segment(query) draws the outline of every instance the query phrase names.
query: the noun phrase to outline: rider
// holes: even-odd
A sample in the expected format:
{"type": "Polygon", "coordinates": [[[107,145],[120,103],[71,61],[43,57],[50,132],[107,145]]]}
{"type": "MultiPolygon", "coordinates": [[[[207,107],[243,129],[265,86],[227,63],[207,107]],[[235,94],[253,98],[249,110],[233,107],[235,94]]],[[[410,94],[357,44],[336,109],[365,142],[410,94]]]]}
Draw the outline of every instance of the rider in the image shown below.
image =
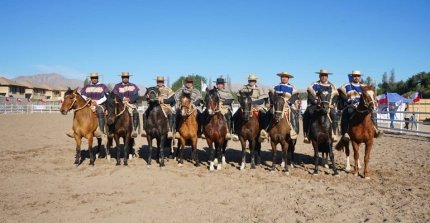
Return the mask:
{"type": "MultiPolygon", "coordinates": [[[[97,72],[93,72],[89,75],[91,82],[85,86],[81,90],[81,95],[86,101],[91,100],[91,104],[90,108],[97,113],[98,121],[98,127],[94,133],[94,137],[101,138],[102,134],[104,134],[104,111],[105,109],[103,105],[102,105],[107,99],[105,95],[109,91],[107,86],[98,82],[99,76],[97,72]]],[[[74,133],[73,129],[65,135],[74,138],[74,133]]]]}
{"type": "MultiPolygon", "coordinates": [[[[268,138],[268,135],[266,130],[268,127],[270,121],[269,119],[269,115],[267,111],[269,103],[269,97],[262,87],[256,84],[257,82],[258,77],[254,74],[250,74],[248,77],[248,84],[244,86],[241,90],[242,91],[251,91],[252,89],[252,94],[251,96],[252,100],[253,110],[258,110],[259,114],[259,122],[261,131],[260,132],[260,141],[263,141],[268,138]]],[[[236,118],[239,114],[239,109],[234,115],[233,119],[237,119],[236,118]]]]}
{"type": "Polygon", "coordinates": [[[128,108],[127,110],[129,111],[132,116],[133,124],[133,130],[131,135],[132,139],[137,137],[137,131],[139,131],[139,112],[138,114],[136,103],[139,95],[138,94],[139,89],[137,85],[134,84],[129,82],[129,78],[130,78],[129,72],[122,72],[121,75],[122,82],[119,83],[115,85],[112,92],[119,96],[123,101],[124,105],[128,108]]]}
{"type": "MultiPolygon", "coordinates": [[[[339,91],[346,102],[346,107],[343,109],[341,119],[341,130],[342,138],[350,139],[347,131],[349,127],[349,120],[355,112],[360,100],[362,92],[361,86],[365,86],[364,84],[360,83],[361,79],[361,72],[358,70],[353,70],[349,77],[352,77],[352,80],[339,87],[339,91]]],[[[371,119],[374,125],[376,133],[376,138],[382,133],[377,127],[376,117],[376,113],[372,112],[371,115],[371,119]]]]}
{"type": "MultiPolygon", "coordinates": [[[[295,104],[290,104],[289,102],[290,98],[294,95],[298,96],[298,92],[296,88],[288,82],[290,78],[294,78],[293,75],[292,75],[287,72],[282,72],[277,74],[281,79],[281,83],[275,86],[274,89],[276,92],[280,92],[284,93],[284,100],[289,103],[285,103],[286,109],[290,109],[291,108],[295,110],[299,108],[295,108],[295,104]]],[[[291,139],[297,139],[297,134],[293,127],[290,119],[288,119],[288,123],[291,128],[290,135],[291,139]]]]}
{"type": "MultiPolygon", "coordinates": [[[[172,89],[166,86],[165,85],[165,78],[162,76],[157,76],[156,79],[156,87],[158,88],[159,92],[159,96],[158,100],[162,107],[163,111],[165,111],[167,116],[168,122],[168,133],[167,138],[172,138],[173,136],[173,129],[175,125],[175,112],[174,108],[175,100],[174,96],[175,94],[172,89]]],[[[143,128],[142,135],[144,138],[147,134],[143,128]]],[[[147,116],[148,110],[145,112],[145,116],[147,116]]]]}
{"type": "Polygon", "coordinates": [[[220,99],[220,110],[221,112],[224,116],[227,122],[228,128],[227,134],[226,137],[227,140],[234,138],[233,140],[238,140],[237,136],[232,134],[231,132],[233,128],[232,127],[232,103],[234,99],[230,91],[226,90],[225,87],[225,79],[222,77],[220,77],[215,80],[216,86],[213,88],[217,89],[220,99]]]}
{"type": "MultiPolygon", "coordinates": [[[[309,86],[307,90],[308,94],[308,101],[307,99],[308,104],[306,109],[303,115],[303,123],[304,143],[310,143],[308,136],[310,130],[311,120],[311,116],[314,112],[316,108],[316,92],[322,87],[331,87],[332,90],[331,95],[331,99],[336,96],[339,96],[335,86],[330,82],[328,80],[328,75],[332,74],[328,70],[320,69],[320,71],[315,73],[319,74],[319,81],[314,82],[309,86]]],[[[330,103],[330,110],[329,115],[331,122],[333,132],[332,136],[332,140],[336,142],[338,140],[337,138],[335,129],[337,128],[337,118],[334,105],[330,103]]]]}
{"type": "MultiPolygon", "coordinates": [[[[191,93],[191,97],[192,103],[197,107],[197,111],[198,131],[198,136],[202,138],[202,128],[201,124],[202,122],[200,120],[202,116],[202,106],[203,102],[201,94],[198,90],[194,88],[193,83],[194,81],[192,76],[189,76],[184,79],[184,86],[176,91],[174,96],[176,103],[177,106],[181,103],[179,101],[183,91],[190,91],[191,93]]],[[[176,130],[175,137],[176,138],[180,138],[179,132],[177,131],[176,130]]],[[[178,119],[180,114],[180,112],[176,112],[176,119],[178,119]]],[[[177,128],[180,126],[176,126],[177,128]]]]}

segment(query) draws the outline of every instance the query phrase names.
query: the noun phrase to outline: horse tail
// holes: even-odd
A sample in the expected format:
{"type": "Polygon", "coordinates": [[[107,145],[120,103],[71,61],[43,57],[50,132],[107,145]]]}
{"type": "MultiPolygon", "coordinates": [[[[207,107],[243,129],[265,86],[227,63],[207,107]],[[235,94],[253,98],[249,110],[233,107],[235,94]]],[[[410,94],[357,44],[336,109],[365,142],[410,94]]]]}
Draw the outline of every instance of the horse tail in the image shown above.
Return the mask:
{"type": "Polygon", "coordinates": [[[349,142],[349,140],[344,138],[343,136],[336,145],[335,148],[336,150],[340,151],[344,150],[345,146],[347,146],[349,142]]]}

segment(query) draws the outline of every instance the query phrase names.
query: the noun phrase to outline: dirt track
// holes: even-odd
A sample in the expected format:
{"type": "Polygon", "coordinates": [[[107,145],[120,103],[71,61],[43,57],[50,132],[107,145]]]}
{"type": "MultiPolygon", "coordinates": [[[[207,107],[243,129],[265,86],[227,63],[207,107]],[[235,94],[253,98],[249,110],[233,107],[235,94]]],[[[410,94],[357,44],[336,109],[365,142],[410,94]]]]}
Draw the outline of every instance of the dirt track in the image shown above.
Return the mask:
{"type": "MultiPolygon", "coordinates": [[[[430,222],[430,142],[428,138],[387,135],[377,140],[370,161],[370,181],[354,176],[343,171],[345,161],[343,152],[336,152],[335,156],[340,172],[340,177],[331,176],[332,170],[321,167],[322,173],[316,177],[310,174],[313,167],[311,146],[299,143],[296,150],[298,161],[296,168],[290,170],[290,177],[279,171],[272,173],[263,165],[254,170],[239,171],[240,147],[239,143],[230,143],[227,152],[227,165],[223,170],[210,173],[207,169],[207,155],[203,148],[207,144],[199,140],[201,166],[196,168],[187,160],[182,168],[172,160],[168,161],[165,170],[160,170],[154,161],[151,168],[147,168],[145,159],[133,159],[128,167],[116,167],[114,161],[97,160],[94,167],[88,166],[88,158],[78,167],[73,166],[75,142],[64,134],[71,126],[72,115],[64,116],[56,114],[0,115],[1,138],[0,191],[0,222],[122,222],[126,221],[135,222],[330,222],[396,222],[430,222]]],[[[268,166],[270,161],[269,143],[264,143],[263,159],[268,166]]],[[[146,157],[146,140],[139,138],[136,147],[146,157]]],[[[191,158],[188,150],[185,157],[191,158]]],[[[363,153],[359,156],[362,162],[363,153]]]]}

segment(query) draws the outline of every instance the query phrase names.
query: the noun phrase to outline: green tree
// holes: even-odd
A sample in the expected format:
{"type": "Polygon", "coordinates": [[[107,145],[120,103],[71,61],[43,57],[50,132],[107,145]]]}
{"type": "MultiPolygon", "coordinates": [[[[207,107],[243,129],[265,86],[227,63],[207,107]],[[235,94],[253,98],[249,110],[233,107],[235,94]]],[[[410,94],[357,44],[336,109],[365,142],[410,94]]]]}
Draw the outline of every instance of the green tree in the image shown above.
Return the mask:
{"type": "MultiPolygon", "coordinates": [[[[202,81],[207,84],[206,79],[206,78],[197,74],[192,74],[190,75],[186,75],[192,77],[194,81],[193,85],[196,90],[201,91],[201,85],[202,81]]],[[[175,91],[176,91],[182,87],[183,87],[184,83],[184,78],[185,80],[186,76],[182,76],[180,77],[174,82],[173,82],[172,86],[172,90],[175,91]]]]}

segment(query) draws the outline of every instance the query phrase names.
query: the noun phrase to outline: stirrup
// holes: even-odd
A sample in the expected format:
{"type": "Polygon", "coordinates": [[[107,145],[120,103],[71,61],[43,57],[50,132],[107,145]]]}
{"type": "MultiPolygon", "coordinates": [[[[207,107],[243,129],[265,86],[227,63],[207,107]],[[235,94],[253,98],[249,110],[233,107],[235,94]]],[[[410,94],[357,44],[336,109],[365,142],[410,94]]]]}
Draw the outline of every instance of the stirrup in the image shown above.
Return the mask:
{"type": "Polygon", "coordinates": [[[349,137],[348,133],[345,133],[342,138],[348,141],[350,140],[350,135],[349,137]]]}
{"type": "Polygon", "coordinates": [[[206,139],[205,134],[202,133],[200,137],[200,138],[205,139],[206,139]]]}
{"type": "Polygon", "coordinates": [[[308,137],[304,137],[303,143],[310,144],[310,139],[309,141],[308,137]]]}
{"type": "MultiPolygon", "coordinates": [[[[173,138],[173,134],[170,130],[167,134],[167,138],[169,139],[173,138]]],[[[142,134],[143,134],[143,133],[142,132],[142,134]]]]}
{"type": "Polygon", "coordinates": [[[226,140],[231,140],[232,137],[230,133],[227,133],[226,136],[226,140]]]}
{"type": "Polygon", "coordinates": [[[147,135],[145,130],[143,130],[141,134],[141,137],[146,137],[147,135]]]}
{"type": "Polygon", "coordinates": [[[231,134],[231,137],[233,141],[239,141],[239,137],[235,134],[231,134]]]}
{"type": "Polygon", "coordinates": [[[263,128],[260,132],[260,138],[263,139],[267,139],[267,133],[263,128]]]}
{"type": "Polygon", "coordinates": [[[332,138],[333,142],[337,142],[338,140],[338,138],[336,134],[332,134],[332,138]]]}
{"type": "Polygon", "coordinates": [[[180,139],[180,135],[179,132],[175,132],[175,135],[174,135],[176,139],[180,139]]]}
{"type": "Polygon", "coordinates": [[[137,136],[137,131],[133,130],[133,132],[131,134],[131,138],[136,138],[137,136]]]}

